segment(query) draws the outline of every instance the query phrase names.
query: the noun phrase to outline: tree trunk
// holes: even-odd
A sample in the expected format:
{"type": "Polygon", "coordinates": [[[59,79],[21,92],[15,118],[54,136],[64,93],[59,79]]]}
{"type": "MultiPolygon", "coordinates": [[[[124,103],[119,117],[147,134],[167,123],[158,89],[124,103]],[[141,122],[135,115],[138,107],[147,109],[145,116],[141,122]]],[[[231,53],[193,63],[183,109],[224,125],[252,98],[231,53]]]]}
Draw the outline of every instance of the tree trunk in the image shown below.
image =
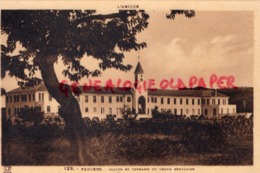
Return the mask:
{"type": "Polygon", "coordinates": [[[64,119],[65,123],[65,130],[67,133],[70,141],[72,153],[75,160],[77,157],[77,164],[81,165],[85,164],[85,151],[84,146],[85,148],[84,136],[85,128],[80,109],[80,107],[76,99],[73,95],[70,89],[68,87],[68,94],[66,97],[63,92],[60,91],[59,86],[60,84],[57,78],[54,68],[54,64],[50,62],[48,62],[48,59],[42,58],[45,60],[42,60],[39,64],[42,77],[46,87],[50,95],[59,103],[61,107],[59,111],[60,116],[64,119]]]}

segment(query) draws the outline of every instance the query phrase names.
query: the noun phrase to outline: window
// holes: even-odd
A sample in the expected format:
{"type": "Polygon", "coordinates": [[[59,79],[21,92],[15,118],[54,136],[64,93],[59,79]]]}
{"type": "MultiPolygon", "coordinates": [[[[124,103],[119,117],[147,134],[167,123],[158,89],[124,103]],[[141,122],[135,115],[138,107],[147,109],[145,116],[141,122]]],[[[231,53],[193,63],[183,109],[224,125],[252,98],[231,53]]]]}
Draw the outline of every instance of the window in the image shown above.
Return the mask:
{"type": "Polygon", "coordinates": [[[112,115],[112,108],[109,108],[109,114],[112,115]]]}
{"type": "Polygon", "coordinates": [[[161,98],[161,104],[164,104],[164,98],[161,98]]]}
{"type": "Polygon", "coordinates": [[[154,102],[155,101],[156,104],[157,102],[157,98],[155,96],[154,100],[155,98],[154,102]]]}
{"type": "Polygon", "coordinates": [[[217,115],[217,111],[215,107],[213,110],[213,114],[214,116],[217,115]]]}
{"type": "Polygon", "coordinates": [[[182,97],[180,100],[180,104],[182,104],[182,97]]]}
{"type": "Polygon", "coordinates": [[[186,100],[186,105],[190,104],[189,103],[189,100],[187,98],[186,100]]]}
{"type": "Polygon", "coordinates": [[[19,102],[19,95],[17,95],[17,102],[19,102]]]}
{"type": "MultiPolygon", "coordinates": [[[[38,95],[38,99],[41,103],[41,93],[39,93],[38,95]]],[[[24,101],[23,94],[22,96],[22,100],[24,101]]]]}
{"type": "Polygon", "coordinates": [[[210,100],[208,98],[207,100],[207,105],[211,104],[210,103],[210,100]]]}
{"type": "Polygon", "coordinates": [[[93,109],[94,114],[95,113],[97,112],[97,108],[95,106],[93,109]]]}
{"type": "Polygon", "coordinates": [[[186,114],[189,114],[189,109],[186,109],[186,114]]]}
{"type": "Polygon", "coordinates": [[[152,96],[151,98],[151,102],[153,103],[154,102],[154,98],[152,96]]]}
{"type": "Polygon", "coordinates": [[[205,99],[202,99],[202,105],[205,105],[205,99]]]}
{"type": "Polygon", "coordinates": [[[123,97],[121,96],[120,98],[120,102],[123,102],[123,97]]]}
{"type": "Polygon", "coordinates": [[[174,115],[177,115],[177,109],[174,109],[174,115]]]}
{"type": "Polygon", "coordinates": [[[121,111],[121,109],[120,108],[116,108],[116,114],[118,115],[121,111]]]}
{"type": "Polygon", "coordinates": [[[176,98],[174,98],[174,104],[176,104],[176,98]]]}
{"type": "Polygon", "coordinates": [[[150,100],[148,96],[147,102],[149,103],[149,99],[150,100]]]}
{"type": "Polygon", "coordinates": [[[52,97],[49,93],[49,101],[52,101],[52,97]]]}
{"type": "Polygon", "coordinates": [[[208,115],[208,110],[206,108],[204,111],[204,115],[208,115]]]}
{"type": "Polygon", "coordinates": [[[50,106],[47,106],[47,112],[50,113],[51,111],[51,110],[50,106]]]}
{"type": "Polygon", "coordinates": [[[10,96],[10,103],[12,103],[12,96],[10,96]]]}
{"type": "Polygon", "coordinates": [[[104,103],[104,96],[101,96],[101,103],[104,103]]]}
{"type": "Polygon", "coordinates": [[[192,109],[192,115],[195,115],[195,109],[192,109]]]}
{"type": "MultiPolygon", "coordinates": [[[[33,101],[35,101],[35,94],[33,92],[32,98],[33,96],[33,101]]],[[[18,100],[19,102],[19,98],[18,96],[18,100]]]]}
{"type": "Polygon", "coordinates": [[[223,99],[223,105],[225,105],[225,99],[223,99]]]}
{"type": "Polygon", "coordinates": [[[14,95],[14,102],[16,102],[16,95],[14,95]]]}
{"type": "MultiPolygon", "coordinates": [[[[42,93],[42,102],[44,102],[44,93],[42,93]]],[[[26,98],[26,94],[25,96],[25,100],[28,100],[26,98]]]]}
{"type": "Polygon", "coordinates": [[[180,109],[180,114],[183,115],[183,109],[180,109]]]}
{"type": "Polygon", "coordinates": [[[89,112],[89,111],[88,107],[85,107],[85,112],[89,112]]]}
{"type": "Polygon", "coordinates": [[[192,105],[194,105],[194,99],[192,99],[192,105]]]}
{"type": "Polygon", "coordinates": [[[88,96],[85,96],[85,101],[87,104],[88,100],[88,96]]]}
{"type": "Polygon", "coordinates": [[[170,98],[167,98],[167,104],[170,104],[170,98]]]}
{"type": "Polygon", "coordinates": [[[104,114],[105,113],[105,109],[103,108],[101,108],[101,114],[104,114]]]}
{"type": "Polygon", "coordinates": [[[220,105],[220,99],[218,99],[218,105],[220,105]]]}
{"type": "Polygon", "coordinates": [[[149,115],[149,109],[148,107],[147,112],[149,115]]]}
{"type": "Polygon", "coordinates": [[[200,105],[200,99],[198,99],[198,105],[200,105]]]}
{"type": "Polygon", "coordinates": [[[29,103],[31,100],[31,94],[29,94],[29,103]]]}
{"type": "Polygon", "coordinates": [[[116,102],[119,102],[119,96],[116,96],[116,102]]]}
{"type": "Polygon", "coordinates": [[[128,96],[127,98],[127,102],[131,102],[131,97],[128,96]]]}
{"type": "Polygon", "coordinates": [[[109,103],[112,103],[112,96],[109,96],[109,103]]]}
{"type": "Polygon", "coordinates": [[[93,96],[93,103],[96,103],[96,96],[93,96]]]}
{"type": "Polygon", "coordinates": [[[16,108],[14,108],[14,113],[16,116],[16,108]]]}

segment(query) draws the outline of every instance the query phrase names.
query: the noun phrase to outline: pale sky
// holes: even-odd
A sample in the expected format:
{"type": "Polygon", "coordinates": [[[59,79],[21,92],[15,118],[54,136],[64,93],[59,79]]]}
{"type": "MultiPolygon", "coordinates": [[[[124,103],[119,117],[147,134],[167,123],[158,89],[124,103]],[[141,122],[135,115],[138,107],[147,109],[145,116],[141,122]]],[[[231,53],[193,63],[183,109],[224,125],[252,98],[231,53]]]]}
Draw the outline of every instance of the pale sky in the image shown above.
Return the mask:
{"type": "MultiPolygon", "coordinates": [[[[253,25],[254,20],[253,16],[253,12],[248,11],[220,11],[216,12],[200,11],[196,11],[196,16],[190,19],[177,15],[175,20],[170,20],[165,17],[167,11],[147,11],[150,16],[148,28],[138,35],[138,42],[147,42],[147,48],[140,51],[140,61],[144,70],[144,79],[154,79],[158,83],[163,79],[180,78],[186,83],[188,83],[189,78],[194,75],[198,77],[203,77],[207,83],[211,74],[215,74],[219,76],[223,75],[227,76],[232,75],[236,78],[234,84],[237,86],[253,86],[253,48],[254,38],[253,34],[254,30],[253,25]]],[[[133,65],[133,69],[127,73],[119,71],[113,69],[104,71],[101,78],[102,83],[111,78],[115,83],[118,78],[125,80],[134,80],[134,76],[133,72],[138,61],[138,52],[134,51],[125,54],[125,63],[129,63],[133,65]]],[[[17,87],[17,82],[14,78],[6,77],[2,81],[2,87],[9,91],[17,87]]],[[[98,67],[97,62],[90,57],[84,57],[82,62],[91,69],[98,67]]],[[[56,63],[56,70],[59,80],[66,79],[62,75],[62,63],[56,63]]],[[[79,83],[88,82],[86,78],[79,83]]]]}

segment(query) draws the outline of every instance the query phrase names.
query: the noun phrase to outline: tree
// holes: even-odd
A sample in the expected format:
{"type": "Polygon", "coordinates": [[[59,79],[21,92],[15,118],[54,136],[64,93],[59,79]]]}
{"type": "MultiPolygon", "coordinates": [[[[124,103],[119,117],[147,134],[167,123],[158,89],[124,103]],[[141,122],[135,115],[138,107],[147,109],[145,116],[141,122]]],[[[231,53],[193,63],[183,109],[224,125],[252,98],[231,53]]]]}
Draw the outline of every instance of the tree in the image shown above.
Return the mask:
{"type": "Polygon", "coordinates": [[[21,122],[26,124],[33,125],[37,126],[38,125],[43,121],[44,117],[44,112],[40,111],[37,107],[30,107],[26,106],[22,108],[21,107],[18,113],[18,117],[20,118],[21,122]]]}
{"type": "MultiPolygon", "coordinates": [[[[81,114],[79,105],[70,88],[66,96],[60,92],[59,87],[60,84],[54,70],[54,64],[60,56],[63,62],[66,67],[63,72],[64,76],[68,77],[71,81],[78,81],[83,77],[96,76],[100,76],[103,69],[114,68],[124,71],[130,70],[132,66],[127,64],[123,64],[124,52],[134,50],[139,50],[146,47],[146,42],[137,43],[136,35],[148,27],[148,21],[149,15],[143,10],[136,11],[136,10],[119,11],[118,13],[106,14],[98,14],[93,10],[2,10],[2,18],[1,33],[8,36],[6,46],[1,45],[1,51],[2,60],[1,67],[2,73],[1,77],[4,78],[7,72],[18,79],[18,84],[23,87],[37,85],[43,80],[49,93],[61,106],[59,113],[66,123],[66,129],[69,135],[72,147],[77,155],[79,164],[84,164],[85,160],[83,135],[84,123],[81,114]],[[91,56],[99,61],[99,69],[91,71],[83,66],[80,61],[84,55],[91,56]],[[16,48],[18,42],[23,48],[17,55],[12,55],[16,48]],[[42,79],[35,77],[35,71],[40,71],[42,79]]],[[[174,20],[175,14],[183,14],[189,18],[193,15],[190,10],[173,10],[166,17],[174,20]]]]}

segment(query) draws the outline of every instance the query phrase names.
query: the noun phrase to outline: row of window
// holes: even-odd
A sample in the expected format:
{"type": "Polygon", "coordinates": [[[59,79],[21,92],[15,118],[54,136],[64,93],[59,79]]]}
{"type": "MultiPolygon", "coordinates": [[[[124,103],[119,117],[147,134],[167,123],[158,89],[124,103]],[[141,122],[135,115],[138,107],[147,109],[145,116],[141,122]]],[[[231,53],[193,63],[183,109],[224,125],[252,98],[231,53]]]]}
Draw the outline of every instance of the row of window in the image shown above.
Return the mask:
{"type": "MultiPolygon", "coordinates": [[[[182,105],[185,99],[185,104],[187,105],[191,104],[192,105],[200,105],[201,103],[201,99],[190,99],[186,98],[188,99],[179,98],[179,104],[182,105]]],[[[212,100],[212,105],[218,104],[219,106],[221,103],[221,99],[202,99],[202,105],[210,105],[210,100],[212,100]]],[[[171,104],[171,99],[169,98],[161,98],[160,101],[161,104],[165,104],[164,103],[166,99],[167,104],[171,104]]],[[[148,104],[151,99],[151,103],[157,103],[157,97],[152,97],[148,98],[148,104]]],[[[227,105],[227,99],[222,99],[222,103],[223,105],[227,105]]],[[[176,105],[177,103],[177,98],[174,98],[173,100],[173,104],[176,105]]]]}
{"type": "MultiPolygon", "coordinates": [[[[112,108],[108,108],[108,112],[106,112],[104,107],[101,107],[100,110],[101,115],[102,114],[106,114],[107,113],[111,115],[114,113],[112,108]]],[[[116,114],[121,114],[123,110],[123,108],[116,108],[116,114]]],[[[93,109],[93,113],[97,113],[98,111],[97,107],[94,107],[93,109]]],[[[89,108],[87,107],[85,107],[85,113],[88,113],[89,112],[89,108]]]]}
{"type": "MultiPolygon", "coordinates": [[[[90,97],[92,97],[92,102],[95,103],[97,102],[97,96],[85,96],[85,101],[86,103],[89,102],[90,97]]],[[[124,97],[122,96],[116,96],[116,100],[114,101],[119,102],[123,102],[124,97]]],[[[103,103],[105,102],[105,98],[107,97],[103,96],[100,96],[100,100],[102,104],[103,103]]],[[[113,102],[113,98],[112,96],[108,96],[108,102],[111,103],[113,102]]],[[[127,102],[131,102],[131,98],[129,95],[126,99],[127,102]]],[[[81,97],[77,97],[77,100],[80,101],[79,98],[81,97]]]]}
{"type": "MultiPolygon", "coordinates": [[[[29,101],[27,102],[35,101],[35,95],[34,93],[32,94],[25,94],[10,96],[6,96],[6,103],[8,103],[8,102],[12,103],[12,101],[17,102],[22,101],[20,102],[25,102],[29,101]]],[[[38,93],[38,99],[40,102],[44,102],[44,93],[38,93]]],[[[52,98],[49,94],[49,101],[52,101],[52,98]]]]}
{"type": "MultiPolygon", "coordinates": [[[[164,104],[165,100],[166,99],[167,104],[171,104],[171,100],[170,98],[161,98],[160,101],[161,104],[164,104]]],[[[194,105],[197,103],[197,105],[200,105],[200,99],[191,99],[191,104],[194,105]]],[[[151,103],[157,103],[157,97],[152,97],[148,98],[148,104],[151,99],[151,103]]],[[[181,105],[183,104],[183,100],[186,100],[182,98],[179,99],[179,104],[181,105]]],[[[174,98],[173,100],[173,104],[176,105],[177,103],[177,98],[174,98]]],[[[186,105],[189,105],[190,99],[187,98],[186,101],[186,105]]]]}
{"type": "MultiPolygon", "coordinates": [[[[175,115],[183,115],[185,110],[185,114],[189,115],[191,113],[191,115],[199,115],[201,114],[200,109],[197,109],[197,112],[195,109],[191,109],[191,112],[190,111],[189,109],[173,109],[172,113],[175,115]]],[[[123,109],[124,108],[116,108],[116,114],[118,114],[122,113],[123,109]]],[[[101,114],[106,114],[105,109],[103,106],[100,110],[101,114]]],[[[14,108],[14,114],[18,114],[20,108],[14,108]]],[[[113,110],[112,108],[108,108],[108,113],[112,115],[113,114],[113,110]]],[[[50,113],[51,111],[51,106],[47,106],[47,113],[50,113]]],[[[217,110],[215,107],[213,110],[213,115],[217,115],[217,110]]],[[[208,109],[204,109],[204,115],[207,116],[208,114],[208,109]]],[[[98,110],[95,106],[93,109],[93,113],[97,113],[98,110]]],[[[87,113],[89,112],[89,108],[87,107],[85,107],[85,112],[87,113]]],[[[8,115],[11,115],[11,110],[9,107],[8,111],[8,115]]],[[[150,113],[150,109],[148,107],[147,112],[149,115],[150,113]]],[[[224,112],[222,107],[221,110],[221,114],[225,113],[224,112]]],[[[230,113],[230,111],[228,107],[226,113],[230,113]]],[[[233,108],[233,112],[231,113],[235,113],[235,108],[233,108]]],[[[40,112],[41,111],[41,107],[39,107],[40,112]]],[[[58,106],[58,110],[60,107],[61,106],[58,106]]],[[[151,110],[152,111],[153,111],[153,107],[151,110]]],[[[167,110],[166,108],[165,110],[167,110]]]]}
{"type": "Polygon", "coordinates": [[[20,102],[18,101],[24,102],[31,101],[35,101],[35,95],[34,93],[32,94],[25,94],[10,96],[6,96],[6,103],[10,102],[11,103],[13,102],[11,101],[16,102],[20,102]]]}
{"type": "MultiPolygon", "coordinates": [[[[179,100],[179,104],[182,105],[184,100],[185,100],[186,105],[192,104],[190,105],[196,105],[194,104],[200,105],[200,99],[191,99],[191,100],[187,98],[187,99],[180,98],[179,100]]],[[[22,94],[21,97],[21,101],[24,102],[31,101],[35,101],[35,94],[22,94]]],[[[211,104],[213,105],[217,104],[220,105],[221,103],[221,99],[202,99],[202,105],[210,105],[210,100],[212,100],[211,104]]],[[[170,98],[161,98],[160,101],[161,104],[164,104],[165,100],[166,99],[167,104],[171,104],[171,100],[170,98]]],[[[38,93],[38,99],[40,102],[44,102],[44,93],[38,93]]],[[[151,97],[149,98],[148,99],[148,104],[151,99],[151,103],[157,103],[157,97],[151,97]]],[[[123,96],[116,96],[116,102],[123,102],[123,96]]],[[[19,102],[20,96],[18,95],[14,95],[14,102],[19,102]]],[[[6,103],[10,102],[11,104],[12,100],[12,96],[7,96],[6,99],[6,103]]],[[[92,100],[93,104],[97,102],[97,96],[92,96],[92,100]]],[[[101,103],[104,103],[105,101],[105,96],[101,96],[100,99],[101,103]]],[[[112,98],[114,98],[112,96],[108,96],[108,102],[111,103],[113,102],[112,98]]],[[[223,105],[227,105],[227,99],[222,99],[222,103],[223,105]]],[[[89,97],[91,97],[91,96],[85,96],[85,102],[89,102],[89,97]]],[[[173,104],[176,105],[177,103],[177,98],[174,98],[173,100],[173,104]]],[[[126,101],[129,102],[131,102],[131,98],[132,97],[128,96],[126,101]]],[[[52,98],[49,94],[49,101],[52,101],[52,98]]],[[[80,101],[80,97],[76,97],[78,101],[79,103],[80,101]]]]}
{"type": "Polygon", "coordinates": [[[204,105],[208,105],[212,104],[213,105],[217,105],[215,104],[221,105],[221,100],[222,100],[222,105],[227,105],[228,104],[227,99],[218,99],[212,98],[213,99],[206,99],[202,99],[202,104],[204,105]],[[211,100],[211,104],[210,101],[210,100],[211,100]]]}
{"type": "MultiPolygon", "coordinates": [[[[201,110],[199,109],[198,108],[196,112],[196,109],[191,109],[191,111],[190,113],[190,109],[172,109],[174,110],[170,110],[174,115],[185,115],[183,114],[191,115],[189,114],[194,115],[199,115],[201,114],[201,110]]],[[[149,114],[150,114],[150,110],[148,107],[147,112],[149,114]]],[[[152,107],[151,112],[152,114],[153,109],[152,107]]],[[[163,109],[165,110],[169,110],[170,109],[163,109]]]]}
{"type": "MultiPolygon", "coordinates": [[[[21,108],[14,108],[14,115],[18,114],[21,108]]],[[[8,115],[11,115],[11,108],[8,108],[8,113],[7,111],[8,115]]],[[[41,111],[41,107],[40,106],[36,106],[38,107],[34,107],[36,108],[40,111],[41,111]]]]}

